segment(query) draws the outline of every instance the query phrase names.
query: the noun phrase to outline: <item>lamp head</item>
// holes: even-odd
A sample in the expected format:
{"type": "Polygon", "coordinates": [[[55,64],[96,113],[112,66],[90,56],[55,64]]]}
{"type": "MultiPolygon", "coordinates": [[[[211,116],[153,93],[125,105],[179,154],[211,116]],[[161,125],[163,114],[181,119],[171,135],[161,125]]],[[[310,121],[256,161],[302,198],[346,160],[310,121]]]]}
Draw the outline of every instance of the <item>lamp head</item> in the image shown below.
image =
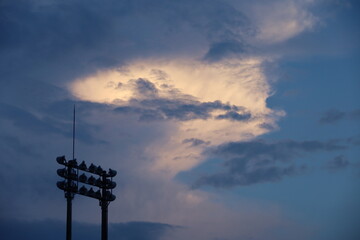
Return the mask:
{"type": "Polygon", "coordinates": [[[56,161],[60,164],[65,165],[66,163],[66,161],[65,156],[58,156],[56,159],[56,161]]]}
{"type": "Polygon", "coordinates": [[[117,175],[117,171],[112,169],[109,169],[108,173],[109,177],[115,177],[117,175]]]}

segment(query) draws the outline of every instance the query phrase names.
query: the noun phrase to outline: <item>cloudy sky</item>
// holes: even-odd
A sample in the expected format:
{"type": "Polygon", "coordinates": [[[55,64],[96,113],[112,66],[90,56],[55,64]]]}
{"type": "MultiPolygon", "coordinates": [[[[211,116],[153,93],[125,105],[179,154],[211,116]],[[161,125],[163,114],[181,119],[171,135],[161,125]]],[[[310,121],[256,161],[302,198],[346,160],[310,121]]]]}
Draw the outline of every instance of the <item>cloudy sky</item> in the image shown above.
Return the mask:
{"type": "MultiPolygon", "coordinates": [[[[9,240],[32,239],[65,239],[66,203],[63,192],[55,187],[58,180],[56,156],[72,157],[72,113],[74,103],[77,111],[76,158],[117,170],[115,194],[118,198],[109,205],[109,239],[148,240],[182,240],[186,239],[209,240],[351,240],[360,239],[359,223],[360,219],[360,100],[360,35],[359,2],[347,0],[175,0],[105,0],[1,0],[0,5],[0,145],[1,156],[0,234],[9,240]]],[[[97,200],[76,196],[73,202],[73,239],[100,239],[100,209],[97,200]]]]}

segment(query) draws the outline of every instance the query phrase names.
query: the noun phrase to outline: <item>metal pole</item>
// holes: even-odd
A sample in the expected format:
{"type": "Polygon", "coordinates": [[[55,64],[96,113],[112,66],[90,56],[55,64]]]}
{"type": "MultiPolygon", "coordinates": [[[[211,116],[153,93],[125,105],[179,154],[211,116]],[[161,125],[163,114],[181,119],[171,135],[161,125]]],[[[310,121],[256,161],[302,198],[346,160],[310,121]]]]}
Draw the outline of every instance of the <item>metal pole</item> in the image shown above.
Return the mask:
{"type": "MultiPolygon", "coordinates": [[[[65,194],[67,194],[67,215],[66,234],[66,240],[71,240],[72,236],[72,204],[73,194],[69,191],[65,194]]],[[[73,161],[75,158],[75,105],[74,103],[73,114],[73,140],[72,147],[73,149],[72,153],[73,161]]],[[[71,187],[72,180],[68,179],[67,186],[69,190],[71,187]]],[[[68,167],[68,176],[72,175],[71,174],[72,168],[70,167],[68,167]]],[[[77,171],[77,176],[78,174],[78,169],[77,171]]]]}
{"type": "Polygon", "coordinates": [[[102,202],[102,207],[101,205],[102,211],[102,219],[101,236],[102,234],[101,240],[108,240],[108,206],[107,202],[103,201],[102,202]]]}
{"type": "MultiPolygon", "coordinates": [[[[102,212],[102,217],[101,234],[101,240],[108,240],[108,201],[107,201],[104,199],[106,191],[105,187],[103,187],[102,190],[102,194],[103,200],[100,201],[101,208],[102,212]]],[[[102,177],[102,182],[104,183],[106,182],[106,178],[104,174],[102,177]]]]}
{"type": "Polygon", "coordinates": [[[68,192],[67,193],[67,215],[66,232],[66,240],[71,240],[72,234],[72,200],[71,196],[68,196],[72,193],[68,192]]]}
{"type": "Polygon", "coordinates": [[[73,146],[73,150],[72,155],[74,160],[75,158],[75,105],[74,103],[73,116],[73,144],[72,148],[73,146]]]}
{"type": "MultiPolygon", "coordinates": [[[[69,189],[71,188],[72,180],[68,179],[67,182],[67,188],[69,191],[68,190],[65,194],[66,199],[67,197],[67,215],[66,232],[66,240],[71,240],[72,236],[72,203],[73,195],[70,190],[69,189]]],[[[71,174],[72,169],[73,168],[69,167],[67,169],[67,175],[70,176],[71,174]]]]}

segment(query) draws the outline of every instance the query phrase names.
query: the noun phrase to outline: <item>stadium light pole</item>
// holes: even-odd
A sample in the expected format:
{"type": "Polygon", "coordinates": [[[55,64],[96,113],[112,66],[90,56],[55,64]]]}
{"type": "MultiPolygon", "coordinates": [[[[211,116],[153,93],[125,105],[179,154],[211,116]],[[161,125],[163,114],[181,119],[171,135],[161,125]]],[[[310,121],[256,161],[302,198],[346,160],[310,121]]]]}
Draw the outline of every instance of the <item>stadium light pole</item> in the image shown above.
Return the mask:
{"type": "MultiPolygon", "coordinates": [[[[66,191],[65,194],[65,196],[67,200],[67,213],[66,232],[66,240],[71,240],[72,236],[72,201],[74,197],[74,193],[73,195],[71,191],[66,191]]],[[[72,182],[73,181],[69,180],[67,182],[67,188],[70,189],[72,182]]],[[[67,172],[68,170],[67,174],[70,175],[71,169],[72,171],[71,167],[68,167],[67,172]]]]}
{"type": "Polygon", "coordinates": [[[71,240],[71,236],[72,230],[71,226],[72,216],[72,200],[75,194],[81,195],[99,200],[99,204],[101,208],[102,215],[101,220],[101,240],[108,240],[108,205],[117,198],[112,194],[112,190],[116,187],[116,183],[112,179],[116,176],[117,172],[111,169],[108,171],[103,170],[100,166],[96,166],[92,163],[88,168],[84,161],[78,165],[76,159],[74,159],[67,161],[65,156],[60,156],[55,159],[59,164],[65,167],[57,170],[57,174],[65,180],[61,181],[58,181],[56,186],[65,192],[65,197],[67,200],[67,222],[66,239],[71,240]],[[98,188],[97,192],[93,191],[93,187],[98,188]],[[91,185],[90,190],[85,186],[91,185]],[[84,173],[90,174],[90,177],[89,177],[84,173]],[[83,184],[80,189],[79,184],[83,184]],[[83,173],[79,176],[79,172],[83,173]],[[93,176],[98,176],[97,179],[93,176]]]}

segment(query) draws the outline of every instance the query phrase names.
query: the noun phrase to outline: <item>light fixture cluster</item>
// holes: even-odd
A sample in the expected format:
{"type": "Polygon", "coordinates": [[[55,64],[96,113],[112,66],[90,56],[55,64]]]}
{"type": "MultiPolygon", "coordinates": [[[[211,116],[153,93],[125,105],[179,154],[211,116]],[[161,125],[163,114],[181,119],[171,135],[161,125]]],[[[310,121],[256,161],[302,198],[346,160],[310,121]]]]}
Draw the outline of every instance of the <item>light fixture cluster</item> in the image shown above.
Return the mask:
{"type": "Polygon", "coordinates": [[[65,180],[61,181],[57,181],[57,187],[66,192],[65,194],[78,194],[97,199],[103,202],[109,202],[114,201],[116,197],[112,193],[112,189],[116,188],[116,183],[112,181],[112,178],[116,176],[117,172],[114,170],[110,169],[107,171],[103,170],[100,166],[96,166],[92,164],[88,167],[83,160],[79,165],[76,160],[77,159],[66,160],[65,156],[60,156],[55,159],[60,164],[66,167],[57,170],[57,174],[65,180]],[[85,185],[89,185],[92,186],[88,189],[85,185]],[[79,175],[79,171],[86,172],[79,175]],[[88,176],[84,173],[90,173],[90,176],[88,176]],[[95,178],[94,175],[98,175],[95,178]],[[80,188],[80,182],[82,185],[80,188]]]}

